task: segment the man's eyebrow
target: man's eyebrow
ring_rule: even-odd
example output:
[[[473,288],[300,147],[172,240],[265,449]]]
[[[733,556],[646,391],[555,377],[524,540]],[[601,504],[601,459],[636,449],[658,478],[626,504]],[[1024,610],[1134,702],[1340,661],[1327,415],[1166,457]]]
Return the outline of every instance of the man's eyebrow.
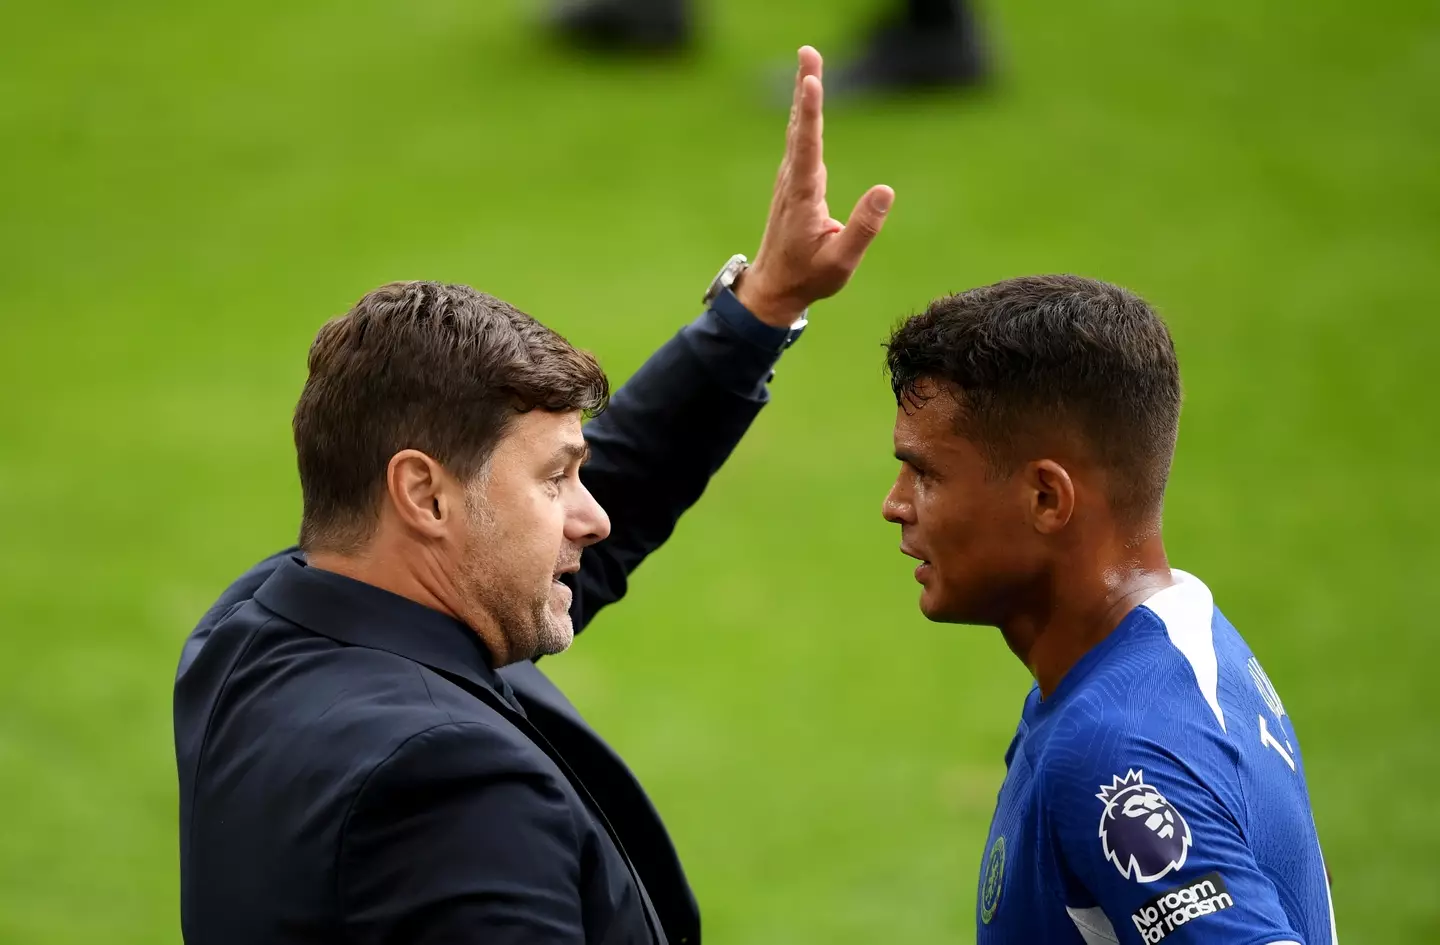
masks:
[[[918,454],[906,449],[896,449],[894,455],[897,460],[918,468],[923,465],[923,460]]]
[[[576,460],[582,465],[589,460],[591,453],[589,443],[566,443],[557,449],[553,457],[553,461],[557,462],[564,461],[568,463]]]

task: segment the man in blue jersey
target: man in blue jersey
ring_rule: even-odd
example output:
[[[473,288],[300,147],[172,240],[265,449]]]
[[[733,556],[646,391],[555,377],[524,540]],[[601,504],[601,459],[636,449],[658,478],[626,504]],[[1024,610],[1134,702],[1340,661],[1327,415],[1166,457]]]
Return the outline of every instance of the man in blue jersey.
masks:
[[[1196,943],[1329,945],[1336,940],[1328,883],[1310,807],[1299,743],[1283,704],[1255,657],[1199,579],[1169,567],[1160,532],[1163,495],[1175,445],[1181,399],[1178,365],[1169,331],[1144,301],[1122,288],[1070,275],[1015,279],[941,299],[897,329],[888,344],[888,363],[898,404],[894,440],[901,471],[885,503],[885,518],[902,526],[902,552],[920,560],[921,610],[931,620],[996,626],[1036,679],[1006,757],[1007,770],[982,858],[976,898],[979,943]]]

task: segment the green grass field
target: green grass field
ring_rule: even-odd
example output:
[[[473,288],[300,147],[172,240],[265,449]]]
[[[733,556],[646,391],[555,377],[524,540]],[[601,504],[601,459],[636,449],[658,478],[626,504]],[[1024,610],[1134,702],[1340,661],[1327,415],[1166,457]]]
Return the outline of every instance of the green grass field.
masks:
[[[889,325],[936,294],[1026,272],[1069,270],[1122,282],[1150,297],[1171,319],[1188,396],[1166,526],[1174,564],[1202,575],[1265,663],[1303,737],[1313,798],[1346,942],[1440,942],[1435,665],[1440,559],[1427,510],[1438,479],[1435,280],[1440,251],[1440,6],[1425,1],[989,3],[1004,75],[989,96],[831,109],[827,124],[832,204],[843,212],[867,184],[888,182],[900,195],[888,227],[849,291],[814,311],[812,331],[783,361],[771,407],[672,542],[639,572],[631,594],[548,669],[642,775],[675,832],[716,944],[969,942],[981,846],[1027,677],[992,630],[928,625],[880,504],[894,471],[880,343]],[[765,98],[763,76],[806,41],[837,57],[873,8],[867,0],[713,0],[709,48],[685,64],[578,62],[538,43],[522,6],[485,0],[62,3],[0,9],[0,810],[0,943],[51,945],[178,942],[177,843],[169,684],[183,635],[231,576],[293,538],[299,508],[288,422],[315,328],[377,283],[406,277],[464,281],[507,298],[597,353],[619,380],[694,313],[703,286],[730,253],[755,249],[785,120]]]

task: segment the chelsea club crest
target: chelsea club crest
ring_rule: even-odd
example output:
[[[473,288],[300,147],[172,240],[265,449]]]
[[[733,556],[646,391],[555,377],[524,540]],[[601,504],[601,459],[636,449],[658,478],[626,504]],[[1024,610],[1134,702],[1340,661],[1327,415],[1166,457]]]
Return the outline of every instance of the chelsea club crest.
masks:
[[[996,914],[1003,887],[1006,853],[1004,835],[996,838],[986,858],[982,871],[980,897],[980,907],[981,919],[984,924],[989,924]]]

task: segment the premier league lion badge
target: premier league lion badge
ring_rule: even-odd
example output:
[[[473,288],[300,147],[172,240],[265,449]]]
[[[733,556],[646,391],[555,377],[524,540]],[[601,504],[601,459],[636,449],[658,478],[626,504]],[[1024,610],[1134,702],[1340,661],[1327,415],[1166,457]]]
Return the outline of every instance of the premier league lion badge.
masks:
[[[1143,771],[1131,769],[1124,777],[1114,776],[1111,785],[1102,787],[1096,797],[1105,804],[1099,826],[1099,835],[1105,855],[1125,878],[1141,882],[1153,882],[1182,867],[1186,860],[1191,843],[1190,829],[1180,812],[1155,789],[1144,781]]]

